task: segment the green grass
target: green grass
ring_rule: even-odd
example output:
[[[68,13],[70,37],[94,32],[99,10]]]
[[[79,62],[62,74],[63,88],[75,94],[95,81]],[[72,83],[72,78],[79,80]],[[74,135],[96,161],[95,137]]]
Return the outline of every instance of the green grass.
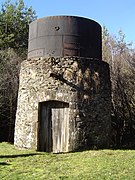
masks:
[[[60,154],[53,154],[38,152],[34,150],[17,150],[13,145],[6,143],[0,143],[0,179],[9,180],[36,180],[34,179],[41,180],[61,180],[65,179],[76,180],[108,180],[135,180],[135,150],[93,150],[81,152]]]

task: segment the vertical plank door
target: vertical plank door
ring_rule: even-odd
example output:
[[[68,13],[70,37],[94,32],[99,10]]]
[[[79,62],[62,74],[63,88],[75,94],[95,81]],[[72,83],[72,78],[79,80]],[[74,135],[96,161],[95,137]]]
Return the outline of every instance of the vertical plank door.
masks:
[[[52,140],[53,142],[52,149],[54,153],[67,152],[68,150],[69,131],[69,108],[65,108],[65,107],[63,108],[52,108]]]
[[[69,130],[69,104],[67,103],[56,101],[49,101],[45,102],[41,102],[39,106],[39,127],[38,146],[38,150],[46,152],[60,153],[61,152],[68,152]]]

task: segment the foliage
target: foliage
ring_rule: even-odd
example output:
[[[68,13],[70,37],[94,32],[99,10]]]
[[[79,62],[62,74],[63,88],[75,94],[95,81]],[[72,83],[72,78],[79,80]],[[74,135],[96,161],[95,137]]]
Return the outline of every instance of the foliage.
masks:
[[[0,130],[0,141],[6,140],[5,141],[13,142],[14,132],[15,118],[17,103],[17,99],[19,79],[19,75],[20,65],[23,59],[25,59],[27,55],[28,38],[29,24],[30,23],[36,18],[35,13],[35,11],[33,11],[32,7],[27,8],[24,4],[23,0],[17,0],[16,3],[13,3],[9,0],[8,0],[3,4],[1,5],[0,16],[0,76]]]
[[[9,141],[13,141],[14,127],[15,117],[17,100],[18,88],[18,84],[19,84],[18,80],[20,65],[21,61],[22,63],[22,58],[21,58],[11,49],[7,50],[1,50],[0,53],[0,75],[1,73],[0,80],[0,141],[5,140]]]
[[[34,179],[40,180],[41,179],[48,179],[52,180],[56,179],[67,179],[71,180],[94,179],[98,180],[105,179],[128,179],[133,180],[135,173],[135,165],[134,161],[135,155],[135,151],[127,150],[129,151],[117,150],[118,151],[110,150],[104,150],[96,151],[96,150],[80,152],[60,154],[51,154],[39,152],[32,150],[16,150],[13,145],[10,145],[6,143],[0,143],[0,166],[1,171],[0,175],[0,179],[16,180],[17,179],[25,179],[29,180]]]
[[[31,23],[36,18],[35,14],[35,10],[34,12],[31,6],[30,8],[25,7],[23,0],[19,0],[14,4],[9,0],[2,4],[2,6],[0,12],[0,49],[3,49],[12,48],[17,51],[18,54],[19,50],[27,49],[28,43],[28,39],[29,23]]]
[[[119,37],[111,36],[108,32],[108,31],[104,26],[103,31],[103,60],[105,60],[109,63],[110,67],[111,78],[112,84],[112,120],[113,132],[112,130],[113,138],[113,146],[115,146],[121,148],[135,148],[135,139],[134,141],[135,135],[135,93],[134,88],[135,90],[135,61],[134,57],[135,51],[133,48],[132,50],[132,44],[127,44],[125,41],[125,36],[121,30],[119,31],[118,36]]]

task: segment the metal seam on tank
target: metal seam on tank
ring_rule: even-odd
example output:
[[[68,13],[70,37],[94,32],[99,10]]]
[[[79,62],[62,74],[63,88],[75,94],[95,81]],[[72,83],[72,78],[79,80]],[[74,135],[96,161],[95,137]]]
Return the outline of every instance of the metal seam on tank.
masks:
[[[47,36],[63,36],[61,35],[68,36],[75,36],[79,37],[79,35],[75,34],[60,34],[58,35],[50,35],[38,36],[36,37],[41,38]],[[32,38],[27,41],[29,42],[34,39],[38,39],[36,38]]]

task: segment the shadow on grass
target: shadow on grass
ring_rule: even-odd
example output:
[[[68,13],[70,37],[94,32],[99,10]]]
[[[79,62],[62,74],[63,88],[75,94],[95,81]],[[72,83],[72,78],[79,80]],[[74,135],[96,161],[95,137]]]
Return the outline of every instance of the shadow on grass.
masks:
[[[9,163],[5,162],[0,162],[0,165],[4,165],[2,166],[7,165],[11,165]]]
[[[44,155],[40,153],[41,154],[37,153],[32,153],[30,154],[23,154],[9,155],[0,155],[0,158],[13,158],[22,157],[26,157],[38,155]]]

